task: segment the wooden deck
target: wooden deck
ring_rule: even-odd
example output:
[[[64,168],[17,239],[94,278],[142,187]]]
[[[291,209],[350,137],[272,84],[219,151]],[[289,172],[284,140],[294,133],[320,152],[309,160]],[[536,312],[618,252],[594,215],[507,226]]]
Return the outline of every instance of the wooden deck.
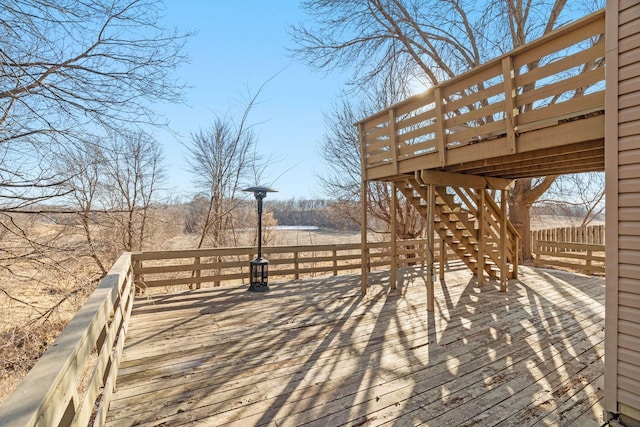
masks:
[[[108,415],[108,425],[208,425],[269,426],[406,425],[559,425],[596,426],[602,424],[604,325],[604,279],[551,270],[521,267],[520,280],[510,280],[508,293],[499,293],[497,283],[492,280],[479,289],[470,273],[463,268],[448,270],[445,282],[436,284],[436,309],[432,315],[426,311],[426,291],[420,270],[401,270],[398,290],[388,289],[388,274],[372,273],[367,296],[361,296],[358,275],[272,284],[269,294],[246,293],[245,287],[220,287],[138,298],[135,304],[117,384]]]

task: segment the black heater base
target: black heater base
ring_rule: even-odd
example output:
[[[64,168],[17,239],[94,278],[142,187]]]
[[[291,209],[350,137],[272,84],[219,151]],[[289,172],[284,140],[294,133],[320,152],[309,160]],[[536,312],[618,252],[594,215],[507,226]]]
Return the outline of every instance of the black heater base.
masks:
[[[248,291],[255,292],[266,292],[270,290],[268,284],[264,283],[256,282],[258,283],[253,283],[249,285]]]
[[[250,262],[250,276],[249,280],[250,286],[248,290],[254,292],[265,292],[269,291],[268,280],[268,268],[269,262],[265,259],[260,256]]]

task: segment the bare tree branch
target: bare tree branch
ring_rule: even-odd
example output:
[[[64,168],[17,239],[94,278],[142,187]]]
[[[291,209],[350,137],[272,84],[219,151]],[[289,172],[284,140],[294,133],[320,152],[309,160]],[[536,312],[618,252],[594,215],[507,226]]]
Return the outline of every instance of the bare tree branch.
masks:
[[[50,0],[8,0],[0,3],[0,123],[0,203],[6,209],[24,207],[28,197],[38,201],[66,195],[55,190],[42,192],[37,190],[58,188],[64,179],[50,177],[51,160],[80,145],[86,136],[101,128],[116,130],[142,125],[163,123],[151,107],[158,101],[180,102],[183,86],[172,77],[173,69],[186,60],[181,50],[190,33],[180,33],[162,26],[162,0],[89,0],[81,2],[62,2]]]

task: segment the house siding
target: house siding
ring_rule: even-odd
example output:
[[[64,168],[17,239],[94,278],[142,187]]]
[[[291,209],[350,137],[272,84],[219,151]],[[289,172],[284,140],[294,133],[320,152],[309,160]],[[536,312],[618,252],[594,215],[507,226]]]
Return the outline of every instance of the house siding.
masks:
[[[607,239],[612,236],[616,242],[607,250],[607,344],[605,378],[605,410],[610,414],[620,414],[620,421],[625,425],[640,425],[640,326],[640,1],[635,0],[609,1],[607,5],[607,124],[606,136],[607,208]]]

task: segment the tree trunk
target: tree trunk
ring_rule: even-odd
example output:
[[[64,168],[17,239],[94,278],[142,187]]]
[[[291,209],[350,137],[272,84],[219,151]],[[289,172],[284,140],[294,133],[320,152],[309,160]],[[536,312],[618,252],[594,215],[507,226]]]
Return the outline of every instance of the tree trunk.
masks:
[[[531,226],[530,209],[533,204],[551,185],[555,180],[557,176],[549,176],[536,180],[534,186],[534,179],[530,178],[516,180],[514,188],[508,194],[509,219],[520,235],[519,260],[521,262],[531,261],[533,257],[531,249],[531,240],[530,236]]]
[[[528,261],[533,259],[531,248],[530,230],[531,230],[530,204],[523,204],[519,198],[509,198],[509,219],[517,231],[520,235],[519,260],[521,262]]]

